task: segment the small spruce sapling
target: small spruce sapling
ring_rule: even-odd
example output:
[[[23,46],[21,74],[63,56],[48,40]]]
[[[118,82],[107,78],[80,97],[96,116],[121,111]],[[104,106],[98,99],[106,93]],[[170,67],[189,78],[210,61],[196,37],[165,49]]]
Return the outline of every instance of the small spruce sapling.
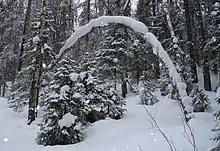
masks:
[[[85,114],[81,108],[82,107],[81,102],[78,98],[73,97],[74,93],[72,90],[72,81],[70,80],[69,73],[73,72],[71,67],[66,60],[61,60],[59,63],[59,67],[56,69],[53,80],[49,83],[49,89],[48,93],[45,98],[44,108],[45,114],[44,114],[42,123],[40,127],[40,131],[38,134],[37,140],[38,144],[46,146],[49,145],[61,145],[72,144],[77,143],[83,140],[83,135],[82,130],[85,122],[83,118]]]
[[[158,102],[159,101],[156,96],[152,94],[152,90],[153,91],[149,83],[150,82],[146,82],[144,85],[144,87],[142,91],[141,90],[140,99],[141,100],[140,104],[147,105],[152,105]]]
[[[203,91],[203,90],[196,85],[195,85],[194,89],[191,91],[190,96],[191,98],[192,96],[192,101],[193,111],[196,112],[203,112],[207,110],[210,106],[210,101],[208,97]]]

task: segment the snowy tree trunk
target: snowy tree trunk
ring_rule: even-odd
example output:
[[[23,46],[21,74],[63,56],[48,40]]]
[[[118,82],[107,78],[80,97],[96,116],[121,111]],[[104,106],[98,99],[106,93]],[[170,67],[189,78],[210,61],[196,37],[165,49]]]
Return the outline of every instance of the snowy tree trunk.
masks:
[[[33,77],[31,85],[31,90],[29,104],[28,118],[28,122],[29,126],[35,119],[36,115],[36,108],[38,104],[39,100],[40,84],[41,80],[40,82],[42,71],[42,59],[41,48],[42,50],[41,42],[39,45],[38,43],[37,50],[35,66],[35,69],[33,73]]]
[[[41,82],[42,66],[42,55],[41,51],[42,47],[41,42],[37,45],[37,52],[36,56],[35,69],[33,73],[33,77],[31,85],[31,90],[29,104],[28,118],[28,122],[29,126],[35,119],[36,115],[36,107],[38,106],[39,98],[40,88]]]
[[[192,4],[190,4],[190,1],[186,0],[184,0],[185,17],[186,21],[187,36],[188,42],[188,46],[190,57],[191,74],[192,74],[191,76],[193,80],[193,82],[197,83],[198,81],[197,71],[196,62],[196,51],[194,47],[193,33],[192,28],[193,25],[192,24],[193,21]]]
[[[98,4],[99,16],[103,16],[104,14],[104,5],[102,1],[103,0],[98,0]]]
[[[209,63],[208,54],[207,50],[204,50],[205,48],[206,43],[205,45],[206,40],[205,33],[205,32],[202,13],[201,7],[200,0],[196,0],[196,5],[198,14],[198,18],[199,26],[200,36],[201,50],[203,50],[203,71],[204,85],[205,90],[210,91],[212,90],[211,86],[210,71]]]
[[[122,84],[121,82],[122,90],[122,97],[125,98],[126,98],[127,90],[127,85],[126,80],[122,79]]]
[[[0,97],[2,97],[2,84],[0,84]]]
[[[21,44],[19,55],[18,71],[21,71],[22,65],[22,58],[24,51],[24,47],[26,35],[28,30],[30,21],[31,11],[32,0],[28,0],[28,4],[26,12],[24,24],[23,31],[22,35]]]
[[[174,29],[172,23],[169,10],[168,11],[168,7],[170,7],[170,4],[166,3],[168,4],[165,4],[165,8],[164,9],[166,13],[166,18],[167,22],[170,32],[170,34],[172,38],[175,37]]]
[[[6,83],[4,81],[2,91],[2,97],[5,97],[6,89]]]

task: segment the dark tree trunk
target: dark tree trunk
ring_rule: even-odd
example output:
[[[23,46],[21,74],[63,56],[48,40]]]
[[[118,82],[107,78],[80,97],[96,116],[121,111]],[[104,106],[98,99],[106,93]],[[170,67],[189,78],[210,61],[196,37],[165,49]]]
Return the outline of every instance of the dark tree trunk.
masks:
[[[6,89],[6,83],[4,82],[3,84],[2,97],[5,97]]]
[[[153,15],[155,18],[156,14],[156,0],[152,0],[152,7]]]
[[[2,84],[0,84],[0,97],[2,97]]]
[[[98,4],[99,16],[103,16],[104,14],[104,5],[102,0],[98,0]]]
[[[188,44],[188,48],[190,56],[191,75],[191,79],[192,78],[194,83],[197,83],[198,81],[197,71],[196,62],[196,51],[194,47],[193,32],[192,30],[193,26],[193,18],[194,20],[193,16],[194,14],[192,12],[193,9],[191,8],[193,7],[189,0],[184,0],[185,17],[186,21],[187,38]]]
[[[200,0],[196,0],[197,15],[199,26],[199,38],[201,46],[200,47],[202,51],[203,65],[203,70],[204,86],[205,90],[210,91],[212,90],[211,85],[210,71],[209,62],[208,54],[207,50],[205,50],[206,41],[205,30],[203,20],[202,12],[201,7]]]
[[[138,86],[139,84],[140,72],[139,68],[136,72],[136,82]]]
[[[128,4],[127,2],[126,4],[127,0],[125,0],[125,4],[124,9],[123,11],[125,12],[123,12],[124,16],[131,16],[131,0],[128,0]]]
[[[35,70],[33,72],[33,76],[31,85],[31,89],[29,102],[28,119],[28,125],[30,125],[35,119],[37,114],[36,107],[38,106],[39,98],[40,86],[41,82],[42,66],[42,55],[41,51],[42,47],[41,42],[37,45],[37,50],[35,66]]]
[[[24,24],[23,31],[22,35],[21,44],[19,55],[18,70],[19,71],[21,71],[22,65],[22,58],[24,51],[25,37],[26,37],[29,26],[30,20],[31,10],[32,0],[28,0],[28,4],[26,12]]]
[[[122,97],[125,98],[126,98],[127,90],[127,83],[123,78],[122,83]]]

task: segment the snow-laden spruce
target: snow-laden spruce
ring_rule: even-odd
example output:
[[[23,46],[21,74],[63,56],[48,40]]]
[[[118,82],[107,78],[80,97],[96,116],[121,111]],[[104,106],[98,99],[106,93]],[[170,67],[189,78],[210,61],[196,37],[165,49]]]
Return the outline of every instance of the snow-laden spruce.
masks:
[[[44,111],[43,120],[40,126],[40,131],[38,135],[37,140],[38,144],[46,146],[49,145],[61,145],[72,144],[77,143],[83,140],[83,135],[82,131],[87,124],[84,117],[86,116],[86,105],[81,102],[79,98],[73,98],[74,93],[71,88],[72,86],[72,82],[69,76],[73,71],[73,68],[69,64],[69,62],[65,60],[61,60],[59,63],[59,67],[55,69],[53,80],[49,84],[49,90],[45,97],[44,106]]]
[[[148,82],[146,83],[145,83],[140,95],[140,104],[147,105],[153,105],[159,101],[156,96],[152,94],[152,89]]]
[[[215,126],[212,130],[213,132],[214,130],[216,134],[214,138],[213,137],[214,141],[218,142],[218,143],[217,147],[212,150],[214,151],[218,151],[220,148],[220,110],[217,110],[214,114],[216,122]],[[219,87],[216,93],[216,95],[215,99],[219,106],[220,102],[220,87]]]

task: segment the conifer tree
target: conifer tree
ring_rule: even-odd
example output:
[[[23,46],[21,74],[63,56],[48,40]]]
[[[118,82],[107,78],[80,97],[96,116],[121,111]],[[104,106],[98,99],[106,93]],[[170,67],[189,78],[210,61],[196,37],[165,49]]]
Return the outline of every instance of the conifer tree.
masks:
[[[27,67],[28,68],[24,68],[18,73],[10,91],[10,94],[8,98],[8,103],[10,108],[11,108],[16,112],[22,112],[25,106],[28,104],[28,99],[29,101],[30,94],[28,90],[30,90],[31,80],[31,69]]]
[[[142,91],[141,92],[140,97],[141,101],[140,103],[144,105],[152,105],[158,102],[159,101],[156,96],[151,93],[153,92],[151,87],[149,83],[150,82],[148,82],[144,84],[144,87]]]
[[[191,98],[192,96],[192,101],[193,111],[196,112],[203,112],[207,110],[210,106],[210,101],[208,97],[203,91],[203,90],[196,85],[195,86],[191,92],[190,95]]]
[[[72,144],[77,143],[83,140],[83,135],[82,131],[81,131],[86,124],[87,123],[84,118],[86,114],[84,109],[86,108],[85,104],[78,98],[73,96],[76,96],[72,88],[73,84],[69,76],[71,72],[73,72],[71,67],[66,60],[62,60],[59,64],[59,67],[55,71],[54,75],[54,79],[50,83],[49,88],[50,90],[46,97],[44,109],[45,113],[43,117],[43,122],[40,129],[42,129],[38,135],[37,140],[38,144],[45,145],[43,146],[50,145],[61,145]]]
[[[124,100],[120,97],[118,95],[111,84],[108,83],[104,84],[104,81],[99,79],[100,75],[97,71],[96,62],[90,60],[93,60],[88,56],[89,54],[87,53],[87,57],[83,60],[80,67],[79,68],[79,72],[75,74],[73,74],[74,76],[73,80],[75,80],[77,84],[76,85],[74,89],[79,95],[81,97],[82,101],[87,102],[88,106],[89,106],[88,111],[91,112],[95,110],[104,115],[112,118],[115,119],[119,119],[123,117],[123,113],[124,111],[123,106],[125,105]]]

